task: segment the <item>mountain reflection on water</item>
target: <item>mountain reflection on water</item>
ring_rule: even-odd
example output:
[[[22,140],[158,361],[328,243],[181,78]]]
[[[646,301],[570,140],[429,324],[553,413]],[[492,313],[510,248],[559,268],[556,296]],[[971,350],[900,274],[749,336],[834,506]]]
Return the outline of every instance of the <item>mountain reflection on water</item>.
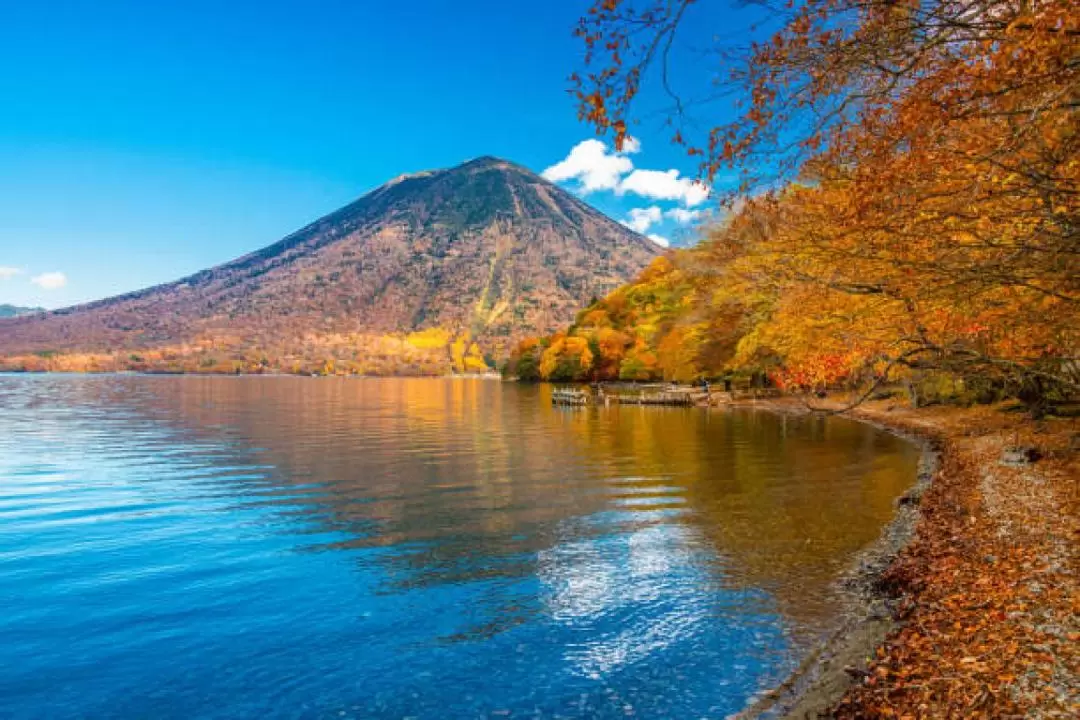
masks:
[[[0,589],[9,611],[1,618],[0,714],[6,716],[309,717],[722,717],[790,670],[836,612],[831,583],[856,552],[877,537],[897,498],[914,480],[917,450],[890,435],[838,418],[786,418],[762,412],[630,407],[563,409],[550,406],[548,388],[475,380],[144,377],[0,376]]]

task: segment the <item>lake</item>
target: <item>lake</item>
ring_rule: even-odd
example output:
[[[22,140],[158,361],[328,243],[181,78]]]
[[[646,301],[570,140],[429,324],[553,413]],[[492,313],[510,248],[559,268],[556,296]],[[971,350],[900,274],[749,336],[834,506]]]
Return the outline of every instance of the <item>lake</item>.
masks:
[[[787,674],[836,617],[835,578],[892,518],[894,499],[914,483],[919,452],[906,441],[842,418],[784,417],[764,412],[650,407],[554,408],[549,389],[488,380],[0,375],[0,716],[7,718],[258,718],[724,717]]]

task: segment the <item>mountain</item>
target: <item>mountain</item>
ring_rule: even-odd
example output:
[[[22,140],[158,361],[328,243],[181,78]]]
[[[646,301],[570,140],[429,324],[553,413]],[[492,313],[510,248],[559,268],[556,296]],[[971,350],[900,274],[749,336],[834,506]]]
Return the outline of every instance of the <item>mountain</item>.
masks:
[[[36,307],[22,307],[9,304],[0,304],[0,318],[22,317],[22,316],[45,312],[44,308]]]
[[[545,334],[572,320],[577,309],[635,276],[659,251],[652,243],[521,166],[485,156],[454,168],[401,176],[272,245],[228,263],[164,285],[42,315],[0,321],[0,356],[87,354],[160,358],[171,369],[189,369],[197,355],[197,367],[226,368],[254,362],[268,368],[306,370],[314,363],[351,363],[354,371],[395,371],[394,367],[370,367],[375,356],[410,355],[405,371],[435,372],[439,353],[462,369],[467,354],[476,369],[503,355],[521,337]]]

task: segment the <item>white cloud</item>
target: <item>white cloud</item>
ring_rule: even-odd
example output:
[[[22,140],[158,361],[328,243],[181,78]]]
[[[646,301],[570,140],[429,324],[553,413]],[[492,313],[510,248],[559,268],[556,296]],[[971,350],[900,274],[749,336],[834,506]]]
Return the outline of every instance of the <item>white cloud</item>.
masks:
[[[0,280],[9,279],[24,272],[21,269],[9,266],[0,266]]]
[[[586,193],[601,190],[613,190],[617,188],[623,175],[633,170],[633,162],[622,154],[610,152],[606,143],[596,139],[588,139],[577,144],[565,159],[543,171],[542,176],[552,182],[561,182],[576,180],[581,183],[582,189]],[[641,146],[635,139],[633,144],[635,151]]]
[[[692,179],[680,176],[679,170],[673,169],[665,171],[637,169],[633,171],[619,182],[616,190],[620,195],[628,192],[649,198],[663,200],[678,200],[690,208],[703,203],[708,197],[709,192],[706,186]]]
[[[54,290],[64,287],[67,283],[67,276],[62,272],[46,272],[31,278],[31,282],[38,285],[45,290]]]
[[[652,206],[647,208],[634,208],[630,210],[628,219],[623,222],[623,224],[639,233],[644,233],[653,225],[661,222],[663,213],[660,207],[656,206]]]
[[[661,236],[657,234],[650,234],[646,236],[653,242],[659,246],[666,248],[670,247],[670,241],[668,238]]]
[[[665,217],[672,220],[681,225],[688,225],[695,222],[702,217],[703,212],[699,210],[689,210],[682,208],[673,208],[664,213]]]
[[[678,169],[662,170],[636,169],[628,154],[640,153],[642,145],[636,137],[628,136],[624,139],[622,151],[617,151],[599,139],[587,139],[574,146],[566,158],[544,170],[542,174],[549,181],[558,183],[575,182],[579,192],[586,194],[598,191],[611,191],[620,196],[631,194],[654,200],[680,203],[681,207],[664,210],[656,206],[632,209],[623,224],[642,234],[665,219],[687,226],[706,216],[705,210],[690,210],[706,202],[711,194],[708,186],[690,177],[682,176]]]

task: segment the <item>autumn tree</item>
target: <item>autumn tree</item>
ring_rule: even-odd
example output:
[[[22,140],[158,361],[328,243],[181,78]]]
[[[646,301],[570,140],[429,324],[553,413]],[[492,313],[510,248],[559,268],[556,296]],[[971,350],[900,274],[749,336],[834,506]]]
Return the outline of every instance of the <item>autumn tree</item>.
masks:
[[[540,380],[540,356],[543,350],[540,339],[535,337],[525,337],[512,350],[503,371],[505,377],[515,377],[522,381],[535,382]]]
[[[594,356],[587,339],[575,336],[556,336],[541,356],[539,371],[542,379],[557,382],[581,381],[590,379]]]
[[[487,365],[482,352],[478,344],[474,342],[469,345],[467,354],[463,358],[464,369],[468,372],[484,373],[492,369]]]
[[[677,97],[671,117],[675,141],[700,160],[702,176],[710,180],[725,168],[738,171],[751,200],[738,203],[744,228],[725,228],[726,242],[743,243],[742,273],[777,291],[762,323],[741,344],[741,358],[779,351],[789,369],[817,382],[855,376],[886,377],[892,371],[940,370],[968,378],[993,378],[1039,410],[1051,393],[1079,391],[1077,329],[1080,266],[1078,262],[1080,33],[1074,4],[1064,0],[1023,3],[983,0],[964,3],[878,0],[794,0],[783,5],[756,4],[770,13],[769,36],[718,49],[720,83],[742,110],[735,119],[700,131]],[[683,24],[705,2],[601,0],[577,28],[588,52],[586,73],[573,78],[583,118],[622,141],[628,132],[633,101],[652,72],[668,88],[668,52]],[[764,231],[747,238],[748,227]]]
[[[453,370],[458,373],[462,373],[466,372],[466,351],[469,341],[469,334],[463,334],[454,340],[450,346],[450,355]]]

